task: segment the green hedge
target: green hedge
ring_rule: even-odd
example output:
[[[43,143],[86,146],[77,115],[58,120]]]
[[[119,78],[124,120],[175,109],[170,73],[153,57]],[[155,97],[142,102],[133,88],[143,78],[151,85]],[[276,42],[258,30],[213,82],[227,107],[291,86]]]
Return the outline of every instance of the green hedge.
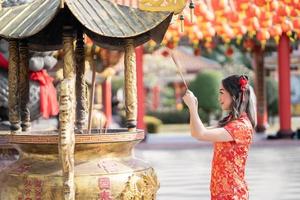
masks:
[[[183,110],[179,111],[175,110],[169,111],[162,111],[150,112],[146,113],[150,116],[153,116],[161,120],[163,124],[184,124],[189,123],[189,112],[186,106]],[[203,123],[208,123],[208,119],[209,119],[207,114],[208,113],[204,112],[200,107],[198,111],[199,112],[199,116],[201,119]]]
[[[145,116],[144,118],[144,122],[146,126],[146,129],[148,133],[157,133],[159,130],[160,125],[161,127],[162,121],[155,117],[151,116]]]
[[[175,110],[167,111],[156,111],[148,112],[147,115],[152,116],[153,116],[159,119],[165,124],[175,124],[188,123],[189,121],[189,114],[187,110],[185,109],[184,109],[180,111]]]

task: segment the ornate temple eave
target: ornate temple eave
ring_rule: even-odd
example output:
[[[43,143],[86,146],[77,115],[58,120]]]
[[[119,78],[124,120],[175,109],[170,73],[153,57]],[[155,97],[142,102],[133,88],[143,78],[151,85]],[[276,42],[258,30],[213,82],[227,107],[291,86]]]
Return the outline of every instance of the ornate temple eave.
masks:
[[[169,12],[153,12],[143,11],[139,9],[129,7],[116,4],[110,1],[104,0],[66,0],[65,2],[72,13],[79,21],[82,25],[92,32],[101,36],[117,38],[127,38],[137,36],[147,32],[155,28],[167,18],[171,13]]]
[[[0,36],[6,38],[10,38],[19,39],[29,37],[39,32],[47,26],[55,16],[59,9],[60,4],[60,0],[36,0],[30,3],[17,6],[2,8],[0,11]]]
[[[167,17],[167,18],[154,28],[143,33],[142,34],[131,37],[123,38],[118,38],[112,37],[102,36],[91,31],[87,29],[86,28],[85,32],[95,43],[101,47],[114,50],[123,50],[126,45],[126,39],[131,39],[133,40],[133,44],[135,47],[141,45],[145,43],[151,39],[158,43],[162,41],[164,35],[171,20],[172,16],[172,14]]]

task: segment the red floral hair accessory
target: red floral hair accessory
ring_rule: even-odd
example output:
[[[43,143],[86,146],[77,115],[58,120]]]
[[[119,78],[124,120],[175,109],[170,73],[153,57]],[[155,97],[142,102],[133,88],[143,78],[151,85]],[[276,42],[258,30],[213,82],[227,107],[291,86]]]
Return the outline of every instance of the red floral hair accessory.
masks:
[[[241,77],[240,75],[239,82],[240,88],[242,92],[245,92],[246,91],[246,87],[248,83],[248,78],[242,75]]]

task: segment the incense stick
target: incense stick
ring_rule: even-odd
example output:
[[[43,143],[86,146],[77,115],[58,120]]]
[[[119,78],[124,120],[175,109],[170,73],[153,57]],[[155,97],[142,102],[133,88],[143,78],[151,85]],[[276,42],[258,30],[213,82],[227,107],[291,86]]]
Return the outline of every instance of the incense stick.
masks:
[[[94,101],[95,87],[96,71],[95,61],[93,59],[93,64],[92,68],[93,66],[92,82],[92,88],[90,96],[90,104],[89,109],[88,124],[88,134],[91,134],[91,128],[92,114]]]
[[[177,72],[178,71],[181,78],[183,82],[186,89],[187,90],[189,90],[188,86],[185,80],[181,69],[181,64],[180,66],[179,61],[178,63],[174,57],[173,53],[171,53],[171,57],[173,60],[177,68]]]

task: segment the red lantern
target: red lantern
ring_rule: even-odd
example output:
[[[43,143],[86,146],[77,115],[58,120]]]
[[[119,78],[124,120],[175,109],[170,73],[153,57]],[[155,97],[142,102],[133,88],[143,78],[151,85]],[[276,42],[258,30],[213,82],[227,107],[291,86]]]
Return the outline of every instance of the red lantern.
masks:
[[[249,39],[246,39],[243,44],[244,48],[247,48],[245,49],[249,50],[253,49],[254,45],[254,44],[253,40]]]
[[[277,14],[280,16],[284,16],[282,17],[286,16],[289,16],[290,15],[290,11],[289,7],[283,4],[281,4],[278,9],[277,12]]]
[[[269,32],[265,29],[261,29],[257,32],[256,37],[257,39],[261,41],[265,41],[269,39],[270,37],[270,36]]]
[[[276,25],[269,28],[269,30],[270,36],[273,37],[280,36],[282,33],[282,29],[280,25]]]
[[[249,18],[255,17],[260,15],[260,10],[256,5],[252,4],[251,3],[246,11],[246,17]]]
[[[214,14],[210,11],[208,9],[205,13],[205,14],[204,18],[208,21],[213,21],[215,18]]]
[[[277,0],[273,0],[272,2],[271,0],[270,6],[272,11],[275,12],[278,10],[279,6],[279,4]]]
[[[165,50],[164,51],[163,50],[161,54],[163,55],[161,56],[168,57],[170,55],[169,51]]]
[[[299,11],[298,11],[294,8],[295,9],[291,9],[290,17],[291,15],[291,17],[295,17],[299,16]]]
[[[184,20],[184,25],[185,27],[189,27],[193,25],[193,24],[190,20],[185,17]]]
[[[249,4],[249,0],[236,0],[236,5],[235,5],[237,10],[239,11],[243,11],[248,9]]]
[[[260,16],[259,17],[260,27],[266,28],[271,26],[272,25],[271,14],[272,13],[266,12],[262,12]]]
[[[265,6],[267,2],[265,1],[267,0],[254,0],[254,2],[257,6],[261,7]]]
[[[173,49],[175,46],[174,42],[172,41],[168,41],[166,45],[168,48]]]
[[[274,25],[275,24],[281,24],[283,20],[283,17],[282,17],[278,15],[273,15],[272,20]]]
[[[226,15],[229,22],[231,22],[235,24],[239,22],[239,16],[237,12],[228,12],[230,13],[226,13],[228,14]]]
[[[239,25],[241,26],[237,26],[234,30],[235,30],[235,34],[238,35],[243,35],[247,32],[247,28],[243,25]]]
[[[291,21],[286,19],[287,20],[285,20],[281,23],[282,31],[287,33],[288,32],[292,30],[293,29],[293,25]]]
[[[300,18],[297,18],[293,20],[293,26],[295,30],[300,30]]]
[[[231,57],[232,56],[234,52],[232,48],[233,47],[228,47],[225,52],[225,54],[227,57]]]
[[[211,0],[211,4],[213,9],[216,11],[220,10],[224,10],[225,9],[225,5],[229,4],[228,3],[227,0]]]
[[[200,48],[194,48],[194,54],[195,56],[199,56],[201,53]]]
[[[203,15],[208,9],[207,5],[205,3],[201,2],[198,3],[200,4],[195,4],[194,13],[196,16],[203,16]]]
[[[231,27],[227,24],[223,24],[223,26],[224,34],[229,38],[234,38],[234,33]]]

